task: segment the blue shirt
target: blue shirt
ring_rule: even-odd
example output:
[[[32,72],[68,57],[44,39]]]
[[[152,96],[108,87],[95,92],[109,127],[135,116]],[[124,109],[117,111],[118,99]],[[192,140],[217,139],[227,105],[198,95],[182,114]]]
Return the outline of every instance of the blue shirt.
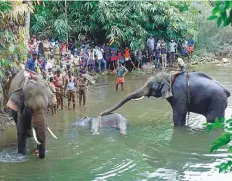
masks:
[[[25,67],[29,69],[30,70],[35,72],[35,69],[36,65],[34,60],[33,59],[29,59],[27,62]]]
[[[192,47],[194,44],[194,40],[193,39],[189,39],[187,43],[188,46]]]
[[[44,59],[40,65],[40,69],[43,70],[45,70],[45,67],[47,63],[46,59],[45,61]]]

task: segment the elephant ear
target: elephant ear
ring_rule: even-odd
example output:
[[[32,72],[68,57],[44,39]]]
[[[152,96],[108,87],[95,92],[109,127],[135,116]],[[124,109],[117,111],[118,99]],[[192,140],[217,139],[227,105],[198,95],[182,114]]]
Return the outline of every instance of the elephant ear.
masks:
[[[173,96],[172,93],[170,82],[169,84],[168,81],[164,79],[162,83],[161,93],[163,98],[167,99],[168,98],[172,97]]]
[[[16,111],[22,111],[23,106],[24,104],[23,100],[22,89],[17,89],[19,90],[14,91],[11,95],[7,103],[7,106],[12,109]]]

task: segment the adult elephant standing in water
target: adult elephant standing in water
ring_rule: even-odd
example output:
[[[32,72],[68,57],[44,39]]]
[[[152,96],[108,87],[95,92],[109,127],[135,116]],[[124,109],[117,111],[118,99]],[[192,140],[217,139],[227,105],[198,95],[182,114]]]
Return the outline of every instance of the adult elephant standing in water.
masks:
[[[33,136],[37,144],[38,154],[39,158],[45,158],[46,133],[46,128],[52,135],[55,139],[57,137],[54,135],[46,124],[46,120],[47,108],[53,104],[55,99],[54,95],[50,89],[45,83],[40,80],[30,80],[26,83],[24,83],[24,71],[20,71],[13,79],[9,91],[9,100],[7,106],[12,109],[13,117],[17,126],[18,148],[18,153],[25,154],[26,152],[26,144],[28,132],[32,129]]]
[[[220,84],[220,83],[206,75],[207,74],[197,72],[185,73],[179,75],[174,78],[173,76],[169,74],[164,72],[159,72],[155,77],[150,77],[143,87],[137,91],[130,94],[122,100],[117,104],[109,109],[100,114],[104,115],[115,110],[119,108],[129,100],[137,99],[141,99],[145,96],[163,97],[169,102],[173,110],[173,120],[175,126],[184,126],[186,123],[186,118],[187,112],[191,112],[195,113],[200,114],[206,117],[207,122],[214,122],[216,117],[223,117],[227,106],[227,100],[231,93]]]

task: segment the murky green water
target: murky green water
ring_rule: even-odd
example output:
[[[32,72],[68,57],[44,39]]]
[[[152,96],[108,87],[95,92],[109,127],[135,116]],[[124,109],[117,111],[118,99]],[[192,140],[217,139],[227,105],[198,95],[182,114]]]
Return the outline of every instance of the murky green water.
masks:
[[[16,133],[14,127],[0,134],[0,144],[9,146],[1,150],[0,155],[0,180],[9,181],[19,180],[28,181],[34,180],[51,181],[102,180],[118,181],[153,180],[161,181],[166,180],[174,181],[179,180],[193,181],[198,180],[232,180],[232,174],[219,174],[215,166],[222,161],[226,159],[226,150],[222,149],[213,154],[209,154],[210,144],[220,133],[220,131],[214,131],[209,134],[202,130],[202,123],[206,120],[199,115],[191,114],[189,128],[173,128],[172,119],[171,107],[165,100],[153,98],[145,99],[138,102],[129,102],[117,111],[127,118],[129,122],[127,137],[119,136],[119,131],[114,129],[107,129],[101,130],[99,136],[93,136],[89,128],[76,128],[72,127],[73,122],[77,119],[83,116],[96,116],[102,111],[119,101],[123,97],[134,90],[139,88],[148,78],[145,76],[137,76],[127,75],[124,92],[115,92],[114,85],[115,77],[103,78],[98,80],[97,84],[109,84],[89,89],[88,102],[85,108],[79,108],[78,106],[76,111],[60,111],[55,117],[49,116],[48,122],[54,133],[58,136],[59,140],[54,140],[49,134],[47,144],[47,157],[43,160],[39,160],[32,154],[22,157],[17,155],[16,146],[10,146],[11,141],[13,144],[16,139]],[[231,74],[232,68],[227,68],[217,67],[210,65],[205,65],[200,67],[202,71],[206,72],[219,81],[232,92],[232,79]],[[35,146],[33,140],[29,140],[31,152]],[[229,112],[232,108],[232,97],[229,98]]]

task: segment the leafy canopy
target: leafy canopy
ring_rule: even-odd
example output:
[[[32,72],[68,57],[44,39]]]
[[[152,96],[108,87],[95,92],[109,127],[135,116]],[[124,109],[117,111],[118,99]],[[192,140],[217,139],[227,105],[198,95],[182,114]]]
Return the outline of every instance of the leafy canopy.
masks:
[[[223,26],[226,26],[231,25],[232,27],[232,1],[216,1],[215,4],[215,6],[212,11],[211,16],[208,17],[208,20],[217,20],[217,25],[219,28],[222,24],[223,22]]]
[[[35,11],[31,18],[31,32],[39,35],[40,36],[47,36],[60,39],[65,40],[67,33],[70,39],[71,38],[82,40],[86,33],[99,38],[95,35],[100,32],[108,41],[113,39],[120,44],[123,42],[130,44],[131,48],[135,49],[143,47],[147,37],[151,34],[156,37],[168,39],[173,38],[177,40],[181,40],[185,36],[193,35],[195,30],[193,21],[189,20],[186,15],[190,4],[189,2],[166,1],[108,1],[99,0],[101,1],[68,1],[66,5],[63,1],[44,2],[44,4],[39,4],[35,5]],[[67,10],[67,17],[66,15],[65,10]]]

